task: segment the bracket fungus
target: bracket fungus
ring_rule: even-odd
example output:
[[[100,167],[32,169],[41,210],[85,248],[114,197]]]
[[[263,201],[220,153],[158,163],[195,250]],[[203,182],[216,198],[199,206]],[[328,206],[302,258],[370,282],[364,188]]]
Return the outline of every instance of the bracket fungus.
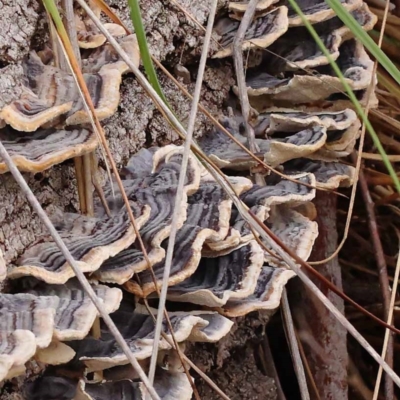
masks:
[[[142,383],[129,380],[124,380],[90,384],[80,380],[75,400],[106,400],[113,399],[136,400],[145,400],[146,391]],[[185,373],[180,372],[168,371],[158,367],[155,374],[154,387],[161,400],[189,400],[192,398],[193,390]]]
[[[49,168],[66,160],[95,150],[98,144],[96,136],[92,131],[83,128],[67,129],[57,129],[53,128],[45,129],[40,129],[31,133],[22,133],[15,130],[10,127],[6,127],[0,130],[0,139],[20,171],[33,172],[39,172]],[[0,157],[0,174],[9,171],[6,165]]]
[[[61,236],[83,272],[95,272],[105,260],[125,249],[135,241],[136,236],[124,207],[117,215],[110,218],[106,217],[100,219],[94,218],[77,217],[75,221],[78,227],[78,232],[63,232]],[[17,265],[9,271],[8,277],[13,279],[25,276],[32,276],[38,279],[51,284],[62,284],[74,276],[74,272],[62,254],[58,247],[51,238],[42,238],[34,245],[24,252]],[[150,207],[146,204],[130,201],[130,205],[137,222],[139,228],[148,220],[150,213]]]
[[[20,98],[0,109],[0,139],[10,154],[19,169],[28,172],[39,172],[68,159],[93,151],[98,145],[97,137],[93,131],[76,125],[90,124],[90,118],[86,110],[78,88],[72,74],[63,71],[52,64],[52,53],[42,58],[32,50],[24,61],[24,78],[22,94]],[[105,43],[87,55],[82,61],[82,69],[85,81],[94,104],[97,117],[101,120],[109,117],[115,113],[120,100],[119,90],[122,77],[129,69],[110,45]],[[126,35],[117,40],[135,64],[139,65],[140,58],[138,44],[135,35]],[[5,164],[0,160],[0,174],[7,171]]]
[[[169,314],[175,337],[178,343],[186,341],[216,342],[228,333],[233,325],[232,321],[215,312],[205,311],[194,311],[190,312],[178,312]],[[128,364],[128,359],[116,343],[106,327],[102,327],[100,339],[88,337],[81,341],[73,342],[69,344],[76,352],[76,359],[82,361],[89,371],[99,371],[113,367]],[[142,313],[132,309],[123,307],[111,316],[137,359],[142,360],[151,356],[154,339],[154,332],[155,326],[152,317],[148,314]],[[159,350],[168,350],[172,347],[163,337],[159,344]],[[171,334],[165,326],[164,331],[171,340]]]
[[[78,44],[80,48],[89,49],[98,48],[106,42],[106,37],[102,34],[94,23],[81,7],[75,6],[74,12],[76,29],[77,31]],[[126,35],[125,29],[120,25],[112,23],[105,23],[104,26],[111,35],[117,37]],[[93,1],[89,0],[89,4],[96,17],[100,19],[101,13],[101,8]]]
[[[271,101],[289,101],[294,104],[307,103],[311,103],[320,100],[328,99],[332,94],[343,92],[344,88],[340,80],[336,75],[330,65],[323,64],[314,68],[312,74],[306,74],[301,70],[308,67],[298,66],[299,70],[289,77],[276,78],[276,76],[285,72],[279,69],[275,71],[268,70],[265,66],[271,66],[270,60],[264,62],[259,66],[248,71],[246,83],[249,96],[261,96]],[[336,61],[340,69],[351,89],[357,91],[366,89],[371,81],[373,72],[373,62],[369,57],[360,42],[354,39],[344,42],[339,49],[340,53]],[[234,88],[235,93],[238,91]]]
[[[255,48],[266,48],[287,31],[288,27],[288,11],[287,7],[282,6],[271,11],[265,15],[255,19],[246,32],[244,41],[241,48],[244,50]],[[215,26],[214,31],[219,38],[219,42],[222,47],[223,48],[213,55],[213,58],[223,58],[232,55],[232,48],[235,35],[240,23],[241,22],[226,18],[218,20]]]

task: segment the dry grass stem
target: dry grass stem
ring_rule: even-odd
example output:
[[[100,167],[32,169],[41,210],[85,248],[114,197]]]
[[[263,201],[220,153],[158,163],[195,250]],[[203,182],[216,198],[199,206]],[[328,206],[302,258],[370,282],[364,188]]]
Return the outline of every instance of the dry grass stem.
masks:
[[[185,140],[183,156],[176,194],[167,250],[166,254],[165,265],[163,273],[163,280],[158,308],[153,348],[149,372],[149,381],[153,382],[155,372],[159,342],[168,287],[168,283],[171,267],[179,217],[186,174],[192,139],[195,125],[199,101],[202,87],[203,79],[213,27],[218,0],[214,0],[211,7],[200,62],[188,125],[187,132]]]
[[[250,151],[254,154],[259,153],[259,149],[255,141],[255,133],[250,121],[250,106],[245,79],[245,72],[244,67],[242,46],[246,32],[253,18],[259,0],[250,0],[235,36],[233,44],[233,54],[236,77],[240,104],[243,117],[246,134]],[[263,177],[260,173],[255,173],[255,180],[257,184],[262,185],[265,181]]]
[[[287,293],[286,289],[283,289],[282,296],[282,310],[283,318],[285,322],[285,331],[287,336],[294,367],[295,372],[298,382],[301,396],[302,400],[310,400],[310,395],[308,389],[305,373],[301,357],[299,350],[293,319],[291,314],[289,302],[287,297]]]
[[[397,261],[394,278],[393,285],[391,291],[391,295],[388,313],[387,318],[387,323],[392,324],[395,303],[397,291],[400,272],[400,240],[399,243],[399,249]],[[388,347],[390,346],[389,342],[391,341],[393,346],[393,336],[391,331],[387,330],[385,332],[383,347],[382,350],[382,358],[385,358],[387,353]],[[380,365],[378,372],[375,385],[374,391],[373,400],[377,400],[379,393],[379,389],[383,371]],[[399,239],[400,237],[399,231],[397,232]]]

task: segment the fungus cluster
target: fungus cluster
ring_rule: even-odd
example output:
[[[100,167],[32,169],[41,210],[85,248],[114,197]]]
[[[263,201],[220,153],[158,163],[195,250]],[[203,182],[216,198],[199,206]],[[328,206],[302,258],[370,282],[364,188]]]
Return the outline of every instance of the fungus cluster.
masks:
[[[240,146],[218,129],[211,130],[197,141],[204,152],[223,170],[237,196],[298,256],[307,261],[318,233],[315,208],[312,203],[318,188],[331,189],[352,185],[355,169],[340,160],[352,152],[360,130],[360,122],[342,95],[343,88],[299,18],[285,1],[261,0],[256,11],[256,16],[245,37],[244,49],[267,48],[273,51],[263,53],[259,64],[249,69],[246,82],[251,102],[258,112],[254,126],[259,159],[286,174],[287,178],[265,172],[265,186],[256,185],[247,176],[256,163]],[[0,252],[0,279],[10,278],[19,289],[10,294],[0,294],[0,381],[25,373],[25,365],[31,358],[48,367],[36,381],[27,385],[27,391],[35,391],[35,398],[96,399],[143,399],[144,389],[106,325],[100,320],[96,309],[75,278],[72,269],[50,236],[42,236],[26,249],[15,265],[7,267]],[[176,340],[183,350],[187,342],[217,342],[231,331],[235,318],[253,312],[272,314],[278,308],[284,285],[295,275],[281,259],[260,245],[255,235],[228,196],[195,156],[190,155],[185,179],[167,298],[174,306],[169,315]],[[65,243],[143,368],[147,370],[154,341],[154,322],[142,299],[157,303],[157,291],[161,286],[183,153],[182,146],[169,145],[141,150],[130,159],[123,171],[123,184],[147,254],[147,260],[127,214],[122,197],[115,183],[109,182],[103,190],[112,214],[106,214],[100,201],[96,204],[94,218],[68,212],[53,222]],[[22,97],[0,110],[0,138],[21,171],[37,172],[96,148],[97,140],[87,124],[89,119],[72,76],[56,67],[45,57],[31,52],[25,63],[25,91]],[[100,120],[111,116],[118,106],[121,77],[129,69],[84,14],[77,13],[79,46],[90,51],[82,61],[82,70]],[[369,84],[374,81],[372,63],[362,46],[327,6],[324,1],[299,1],[300,7],[317,30],[351,86],[362,99]],[[162,399],[191,399],[191,386],[169,342],[161,337],[155,387]],[[246,7],[246,3],[229,3],[230,16],[217,22],[215,30],[222,47],[213,58],[231,56],[234,36]],[[361,0],[345,0],[343,4],[367,31],[377,20]],[[110,23],[108,28],[135,62],[140,63],[136,38]],[[247,146],[241,117],[225,117],[220,121],[237,141]],[[66,370],[75,371],[72,377],[54,375],[51,366],[61,366]],[[163,332],[171,338],[171,333],[164,323]],[[6,165],[0,161],[0,172],[6,172]]]

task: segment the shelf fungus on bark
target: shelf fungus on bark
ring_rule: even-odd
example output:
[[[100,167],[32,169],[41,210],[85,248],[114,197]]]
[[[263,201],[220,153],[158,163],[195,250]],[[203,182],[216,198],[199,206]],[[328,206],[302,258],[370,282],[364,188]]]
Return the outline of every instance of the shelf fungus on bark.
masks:
[[[202,250],[202,255],[205,257],[216,257],[225,255],[242,245],[247,243],[254,238],[253,232],[240,214],[234,205],[232,209],[230,221],[230,227],[227,235],[223,240],[205,244]],[[269,217],[269,208],[261,205],[256,205],[250,208],[250,210],[259,220],[264,221]],[[257,232],[254,232],[258,237]]]
[[[162,246],[162,242],[169,237],[180,170],[180,163],[174,162],[168,162],[160,165],[157,172],[146,177],[142,183],[145,187],[137,186],[135,190],[128,189],[134,196],[135,200],[150,206],[150,217],[140,230],[141,238],[151,266],[161,262],[165,256],[165,250]],[[122,284],[129,280],[134,274],[145,270],[148,266],[139,242],[137,240],[128,248],[106,261],[93,276],[104,282],[111,282]],[[177,227],[181,228],[186,218],[188,203],[187,196],[194,192],[195,187],[199,187],[200,177],[200,168],[195,160],[191,159],[188,170],[186,184],[183,190],[182,202],[179,208],[180,214]]]
[[[210,307],[216,307],[224,305],[230,299],[245,298],[253,293],[263,264],[263,251],[256,241],[253,240],[248,243],[224,256],[213,258],[202,258],[199,265],[194,274],[179,284],[170,288],[168,292],[168,299],[173,301],[188,302],[202,305]]]
[[[124,380],[95,383],[87,383],[83,380],[80,380],[78,386],[75,400],[109,400],[113,399],[136,400],[145,400],[146,391],[143,383],[130,380]],[[161,368],[157,368],[155,373],[154,388],[161,400],[189,400],[192,398],[193,390],[186,374],[182,372],[168,371]]]
[[[216,342],[226,335],[231,329],[233,322],[215,312],[201,311],[193,311],[189,312],[178,312],[169,314],[175,337],[178,343],[186,341]],[[129,363],[125,355],[116,343],[114,339],[105,326],[102,326],[101,337],[97,339],[88,337],[81,341],[69,343],[76,353],[76,359],[82,361],[90,371],[98,371],[121,365],[125,365]],[[137,359],[142,360],[151,356],[154,338],[154,322],[151,316],[127,308],[123,308],[112,314],[112,318]],[[168,350],[172,346],[162,337],[159,344],[159,350]],[[171,340],[171,335],[164,323],[163,328]]]
[[[339,187],[348,187],[353,184],[355,172],[355,168],[349,165],[343,164],[339,162],[326,162],[317,160],[303,159],[298,159],[287,162],[283,166],[284,173],[291,174],[301,171],[306,171],[313,174],[316,180],[315,183],[316,187],[327,189],[336,189]]]
[[[53,128],[45,129],[40,129],[31,133],[22,133],[15,130],[10,127],[6,127],[0,130],[0,139],[16,165],[20,171],[32,172],[36,173],[47,169],[68,159],[88,153],[96,149],[98,142],[95,134],[91,131],[83,128],[63,129],[57,129]],[[8,168],[0,157],[0,173],[8,172]]]
[[[249,190],[240,196],[241,200],[249,207],[252,207],[256,205],[262,205],[268,207],[279,204],[297,204],[313,200],[315,196],[315,185],[316,181],[314,175],[310,173],[301,173],[289,176],[292,180],[281,178],[277,178],[275,181],[273,178],[264,186],[255,185]]]
[[[298,6],[302,11],[309,23],[316,24],[333,18],[337,15],[324,0],[301,0],[296,2]],[[288,9],[289,27],[302,26],[303,22],[300,16],[295,11],[288,0],[278,1],[280,0],[261,0],[257,5],[255,11],[255,16],[257,17],[262,16],[269,11],[271,11],[273,5],[286,6]],[[248,6],[248,2],[230,2],[228,6],[230,17],[239,20],[241,20]],[[341,4],[347,11],[351,12],[362,6],[362,0],[341,0]]]
[[[79,47],[85,49],[91,49],[99,47],[106,42],[106,38],[100,31],[92,20],[81,7],[75,7],[74,14]],[[112,23],[105,23],[104,26],[111,35],[117,37],[126,35],[125,29],[120,25]],[[98,19],[101,15],[101,10],[94,1],[89,1],[90,7]]]
[[[28,330],[34,333],[37,347],[46,348],[53,339],[57,341],[76,340],[84,338],[88,333],[97,315],[97,310],[83,290],[77,284],[61,286],[44,286],[26,293],[0,294],[1,313],[2,317],[0,322],[1,332],[11,332],[16,329]],[[98,297],[102,299],[105,308],[109,313],[118,309],[122,296],[120,289],[99,285],[92,286]]]
[[[328,156],[332,161],[332,158],[344,157],[350,154],[360,133],[361,124],[353,110],[346,110],[341,112],[331,113],[309,113],[280,110],[263,112],[258,115],[255,128],[256,137],[269,137],[273,139],[275,135],[282,138],[283,132],[295,132],[299,129],[309,128],[317,125],[325,127],[327,136],[324,145],[315,151],[305,156],[327,161]]]
[[[250,25],[246,32],[242,47],[243,50],[255,48],[265,48],[269,46],[288,30],[288,11],[287,7],[281,6],[269,12],[265,15],[254,20]],[[228,18],[221,19],[215,24],[214,31],[219,38],[219,42],[223,49],[219,51],[212,56],[214,58],[224,58],[232,55],[233,48],[232,48],[235,35],[241,22]]]
[[[236,170],[247,170],[256,163],[252,157],[223,132],[216,128],[203,135],[198,141],[199,145],[209,158],[217,164],[221,168],[228,168]],[[224,118],[221,122],[228,131],[241,143],[245,146],[248,147],[247,137],[239,131],[236,121],[226,118]],[[260,139],[256,138],[255,142],[261,151],[255,154],[259,158],[264,159],[264,154],[270,152],[270,142],[265,139]]]
[[[228,9],[230,13],[229,16],[234,19],[241,20],[246,10],[249,3],[240,1],[241,2],[230,2],[228,5]],[[279,0],[260,0],[257,4],[255,10],[255,17],[259,17],[265,15],[269,11],[271,6],[279,2]]]
[[[23,374],[25,371],[24,364],[36,354],[36,358],[47,363],[69,362],[75,355],[68,346],[63,345],[59,340],[72,340],[84,338],[88,333],[97,315],[97,310],[82,289],[74,289],[54,287],[46,287],[42,290],[34,291],[30,293],[0,294],[0,380],[6,379]],[[107,312],[113,312],[118,308],[123,294],[119,289],[102,286],[94,286],[96,293],[103,301]]]
[[[266,136],[272,135],[276,132],[283,132],[281,131],[292,132],[299,129],[303,129],[313,125],[319,125],[324,126],[327,130],[327,132],[334,131],[341,131],[346,130],[356,123],[358,123],[358,119],[356,114],[351,108],[336,112],[319,112],[309,113],[296,110],[273,108],[260,113],[257,117],[255,128],[256,135],[261,136],[268,135]]]
[[[130,246],[137,239],[133,228],[124,207],[119,213],[111,218],[105,217],[101,219],[76,216],[73,230],[61,232],[62,238],[79,266],[83,272],[92,272],[97,270],[104,261]],[[25,276],[31,276],[50,284],[62,284],[74,276],[73,270],[62,254],[58,247],[51,238],[42,238],[24,252],[19,261],[17,266],[11,269],[8,274],[9,278],[13,279]],[[150,216],[150,209],[148,205],[130,201],[131,208],[136,220],[139,230]]]
[[[285,72],[309,72],[303,69],[316,68],[321,66],[330,64],[328,59],[316,43],[306,27],[294,27],[289,29],[286,33],[281,36],[268,47],[268,51],[262,52],[262,63],[254,69],[261,69],[263,73],[268,73],[275,77]],[[314,27],[331,56],[335,61],[339,56],[341,51],[340,46],[348,40],[354,38],[351,31],[337,16],[327,21],[316,24]],[[352,15],[362,28],[366,31],[372,30],[378,19],[369,9],[364,2],[361,7],[351,13]],[[272,85],[271,81],[268,85]]]
[[[284,205],[273,206],[270,212],[270,216],[266,222],[266,224],[277,237],[295,254],[303,260],[307,260],[311,253],[315,241],[318,235],[318,227],[317,223],[299,213]],[[264,261],[268,263],[269,266],[287,267],[287,264],[274,254],[272,250],[268,245],[264,243],[269,250],[264,252]]]
[[[295,276],[294,272],[285,268],[276,268],[268,266],[263,266],[257,282],[256,289],[252,295],[244,299],[228,301],[223,307],[218,308],[218,311],[222,314],[228,317],[236,317],[243,316],[254,311],[273,311],[279,307],[281,298],[282,291],[288,280]]]
[[[218,241],[224,238],[228,234],[232,202],[217,182],[210,176],[204,176],[200,182],[199,189],[192,195],[188,197],[187,219],[177,233],[175,243],[171,272],[168,284],[174,285],[184,280],[194,273],[201,259],[201,253],[204,243]],[[139,296],[145,297],[156,290],[149,269],[138,274],[140,285],[135,279],[125,283],[125,288]],[[245,178],[237,177],[229,177],[230,183],[238,195],[252,186],[251,181]],[[158,287],[162,286],[162,277],[165,264],[164,260],[152,266]],[[168,238],[162,244],[165,250],[168,245]]]
[[[32,357],[33,357],[36,351],[36,339],[34,333],[25,329],[17,329],[10,331],[12,332],[1,330],[0,333],[0,381],[6,380],[22,374],[25,372],[25,363]]]
[[[300,128],[296,131],[286,132],[277,132],[268,139],[255,138],[255,142],[258,146],[260,151],[254,154],[269,165],[274,167],[294,158],[305,157],[313,153],[322,148],[325,144],[327,139],[326,128],[321,125],[312,125],[306,128]],[[221,168],[228,168],[234,170],[247,170],[258,163],[244,150],[223,132],[217,129],[215,129],[205,134],[198,142],[207,155]],[[247,138],[242,130],[241,123],[238,128],[235,122],[226,118],[223,122],[225,126],[236,139],[243,145],[247,147],[248,143]]]
[[[301,70],[289,73],[280,70],[275,72],[263,66],[272,65],[265,61],[260,66],[248,71],[246,82],[249,96],[254,97],[262,96],[261,99],[255,100],[261,103],[265,100],[274,101],[285,101],[294,104],[305,104],[327,99],[334,94],[344,92],[345,90],[340,80],[336,75],[330,65],[323,64],[316,67],[308,74]],[[337,63],[352,90],[356,91],[365,90],[369,85],[373,79],[373,62],[368,55],[359,41],[353,39],[345,42],[341,45],[338,54]],[[288,76],[286,77],[276,77],[284,73]],[[234,88],[235,93],[238,89]]]
[[[90,118],[86,111],[78,88],[72,75],[50,65],[45,65],[35,52],[31,52],[24,63],[25,81],[25,92],[20,99],[3,108],[0,113],[0,118],[16,130],[24,132],[32,132],[43,126],[47,127],[59,124],[73,125],[86,123],[90,123]],[[109,117],[114,114],[118,106],[120,98],[119,89],[121,82],[121,75],[128,70],[127,65],[116,56],[107,46],[95,53],[93,58],[88,58],[85,69],[84,78],[93,102],[97,117],[101,120]],[[137,42],[134,34],[120,40],[123,47],[135,64],[139,65],[139,55]]]
[[[80,286],[79,282],[75,280],[71,280],[66,285],[50,285],[39,283],[38,286],[28,292],[37,296],[52,296],[58,298],[58,302],[54,321],[55,325],[53,339],[60,341],[80,340],[87,336],[94,323],[95,319],[99,315],[97,309],[94,305],[89,297]],[[122,297],[121,289],[113,288],[103,285],[94,285],[93,288],[97,296],[102,300],[105,310],[109,313],[115,312],[119,307]]]
[[[301,0],[296,2],[302,11],[306,18],[311,24],[315,24],[321,22],[326,21],[336,16],[336,13],[329,6],[324,0]],[[289,23],[289,27],[299,26],[303,25],[302,19],[293,9],[290,4],[289,1],[285,0],[283,4],[288,7]],[[349,12],[351,12],[358,8],[362,5],[362,0],[341,0],[341,5]]]

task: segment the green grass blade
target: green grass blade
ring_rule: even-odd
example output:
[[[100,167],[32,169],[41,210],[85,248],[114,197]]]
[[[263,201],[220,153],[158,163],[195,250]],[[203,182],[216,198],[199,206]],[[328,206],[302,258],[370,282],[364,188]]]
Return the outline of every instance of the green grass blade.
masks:
[[[384,69],[400,84],[400,72],[390,59],[379,47],[372,39],[367,32],[365,32],[354,18],[342,5],[339,0],[326,0],[327,4],[331,7],[346,26],[350,28],[355,37],[357,37],[375,58]]]
[[[376,147],[382,158],[384,164],[393,180],[396,189],[400,194],[400,182],[392,165],[388,158],[386,153],[375,131],[363,110],[363,109],[349,85],[343,75],[340,69],[325,46],[315,30],[306,18],[295,0],[288,0],[292,7],[300,17],[302,21],[321,50],[327,58],[346,91],[350,99],[353,103],[358,114],[364,123]],[[353,20],[371,42],[372,40],[358,25],[354,18]],[[338,0],[325,0],[328,2],[336,1]],[[382,53],[378,46],[373,43],[379,50]]]
[[[168,107],[171,108],[163,92],[160,84],[158,80],[156,72],[153,64],[149,50],[145,32],[142,19],[138,0],[128,0],[128,4],[130,9],[130,14],[137,38],[139,46],[141,56],[144,68],[148,79],[153,88]]]

